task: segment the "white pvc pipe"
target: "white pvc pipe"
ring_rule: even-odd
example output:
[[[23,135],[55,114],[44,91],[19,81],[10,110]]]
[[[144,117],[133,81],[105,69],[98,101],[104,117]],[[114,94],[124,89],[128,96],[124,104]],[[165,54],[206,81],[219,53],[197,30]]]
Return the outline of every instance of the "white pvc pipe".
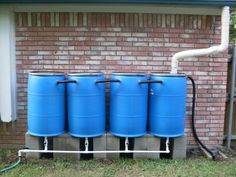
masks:
[[[221,21],[221,44],[217,46],[213,46],[209,48],[203,49],[198,49],[188,50],[176,53],[172,58],[171,67],[171,74],[177,74],[178,72],[178,63],[180,59],[182,59],[192,57],[197,57],[206,55],[215,54],[222,52],[228,48],[229,40],[229,32],[230,14],[230,9],[228,6],[224,6],[222,10]]]
[[[22,153],[56,153],[73,154],[97,154],[114,153],[170,153],[170,151],[168,150],[160,151],[156,150],[158,151],[152,150],[154,151],[142,150],[120,150],[114,151],[116,150],[111,151],[113,150],[105,151],[106,150],[102,151],[74,151],[58,150],[36,150],[26,149],[22,149],[18,151],[18,156],[21,157],[22,155]]]
[[[48,150],[48,141],[47,137],[44,137],[44,150]]]
[[[105,151],[107,150],[101,151],[89,151],[87,147],[85,151],[75,151],[57,150],[47,150],[45,147],[44,150],[36,150],[26,149],[22,149],[18,151],[18,156],[21,157],[22,157],[22,153],[55,153],[72,154],[98,154],[115,153],[170,153],[169,146],[169,138],[167,138],[166,141],[166,149],[162,151],[160,150],[151,150],[153,151],[145,150],[128,150],[128,148],[127,148],[124,150],[111,150]]]

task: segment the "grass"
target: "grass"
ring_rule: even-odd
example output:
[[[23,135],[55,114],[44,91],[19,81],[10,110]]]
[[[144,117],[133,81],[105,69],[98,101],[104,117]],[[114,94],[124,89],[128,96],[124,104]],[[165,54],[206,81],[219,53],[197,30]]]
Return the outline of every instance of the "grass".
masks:
[[[0,176],[3,177],[70,177],[74,177],[78,176],[85,177],[114,177],[174,177],[231,177],[236,176],[236,159],[235,157],[225,161],[215,161],[209,160],[202,158],[198,159],[178,160],[134,160],[130,159],[110,160],[99,160],[77,161],[53,160],[48,159],[32,160],[34,159],[25,161],[18,166],[12,170],[4,173]],[[0,169],[11,162],[5,158],[12,158],[9,151],[0,152]]]

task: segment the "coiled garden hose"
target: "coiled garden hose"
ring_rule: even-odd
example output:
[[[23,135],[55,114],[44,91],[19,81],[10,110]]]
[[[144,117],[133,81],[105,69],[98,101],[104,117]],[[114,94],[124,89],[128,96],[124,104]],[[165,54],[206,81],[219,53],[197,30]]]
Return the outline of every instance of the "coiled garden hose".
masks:
[[[7,171],[12,169],[18,165],[21,161],[21,158],[19,158],[18,161],[11,165],[7,167],[5,167],[5,168],[0,170],[0,174]]]
[[[193,135],[198,144],[204,149],[211,155],[213,160],[215,160],[215,154],[202,143],[197,134],[195,124],[195,111],[196,95],[196,88],[194,80],[192,77],[188,76],[187,78],[191,81],[192,85],[192,95],[193,93],[192,100],[192,109],[191,113],[192,111],[191,120],[191,126]]]

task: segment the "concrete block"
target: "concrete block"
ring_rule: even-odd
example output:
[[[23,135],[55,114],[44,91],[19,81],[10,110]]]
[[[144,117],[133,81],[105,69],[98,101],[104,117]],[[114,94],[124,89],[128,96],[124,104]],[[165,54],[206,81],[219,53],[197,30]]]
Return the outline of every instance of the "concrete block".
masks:
[[[25,146],[30,149],[37,150],[42,150],[43,148],[43,141],[42,137],[38,137],[30,135],[28,132],[25,135]],[[41,157],[41,153],[27,153],[26,156],[28,158],[39,158]]]
[[[120,150],[120,138],[112,135],[108,133],[106,135],[106,141],[107,145],[106,143],[107,148],[105,149],[110,150]],[[115,159],[119,158],[120,154],[116,153],[109,153],[108,155],[107,153],[107,158],[110,159]]]
[[[53,149],[56,150],[63,150],[72,151],[76,151],[80,150],[80,139],[78,138],[73,137],[68,134],[66,134],[56,137],[53,138]],[[54,158],[62,158],[67,159],[80,160],[80,154],[62,154],[54,153]]]
[[[147,150],[147,137],[145,136],[142,137],[134,138],[134,150]],[[147,153],[133,153],[133,157],[134,159],[141,158],[147,158]]]
[[[66,143],[68,136],[67,134],[59,136],[53,138],[53,150],[67,150],[67,145]],[[54,153],[53,156],[55,159],[61,158],[66,159],[66,154],[64,154]]]
[[[174,138],[174,141],[172,153],[172,159],[184,159],[186,158],[187,144],[187,137],[185,136],[180,137]]]
[[[156,150],[160,150],[160,144],[161,146],[160,138],[154,136],[148,135],[146,135],[147,143],[147,150],[153,151]],[[158,153],[148,153],[147,156],[147,158],[152,159],[158,159],[160,158],[160,154]]]
[[[76,151],[80,150],[80,139],[75,137],[73,137],[69,135],[68,134],[69,138],[68,136],[66,143],[67,147],[67,150]],[[65,156],[69,159],[80,160],[80,154],[67,154],[67,156]]]
[[[96,151],[102,151],[106,150],[106,135],[102,135],[104,136],[101,136],[93,138],[93,150]],[[106,155],[105,153],[103,154],[96,154],[96,153],[93,155],[94,159],[106,159]]]

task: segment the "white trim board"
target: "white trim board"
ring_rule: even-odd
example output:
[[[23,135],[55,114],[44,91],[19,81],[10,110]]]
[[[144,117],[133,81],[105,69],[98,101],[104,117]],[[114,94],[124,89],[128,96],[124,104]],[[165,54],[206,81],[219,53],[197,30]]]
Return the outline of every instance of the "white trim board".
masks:
[[[11,5],[5,4],[0,4],[0,9],[9,7],[13,8],[15,12],[94,12],[127,13],[147,13],[170,14],[181,14],[198,15],[220,15],[221,13],[221,8],[219,7],[214,7],[192,6],[176,6],[172,5],[166,6],[168,5],[146,4],[74,4],[68,3],[60,4],[54,3],[56,4],[9,4]]]
[[[14,18],[14,14],[12,10],[10,9],[5,9],[0,11],[0,50],[1,48],[0,57],[0,115],[1,121],[5,122],[9,122],[16,119],[16,81],[15,48],[15,33]]]

